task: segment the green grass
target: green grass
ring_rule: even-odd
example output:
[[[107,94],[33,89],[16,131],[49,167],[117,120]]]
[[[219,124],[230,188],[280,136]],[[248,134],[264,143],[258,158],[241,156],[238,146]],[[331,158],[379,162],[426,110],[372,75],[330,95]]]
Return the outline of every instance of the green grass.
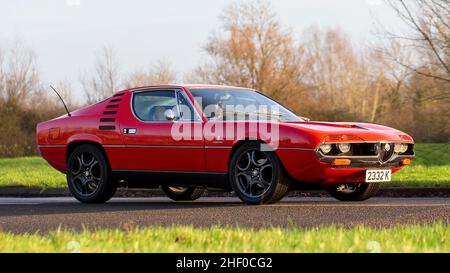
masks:
[[[450,187],[450,144],[417,144],[415,147],[416,157],[413,161],[412,165],[403,169],[399,172],[393,175],[393,182],[385,185],[387,186],[402,187]],[[18,186],[43,188],[54,187],[66,187],[66,183],[65,176],[52,168],[41,157],[22,157],[24,158],[0,159],[0,186]]]
[[[377,229],[360,226],[348,229],[331,226],[311,229],[287,228],[271,228],[255,229],[223,227],[197,228],[189,226],[130,228],[124,230],[68,231],[54,231],[45,235],[31,234],[16,235],[9,233],[0,233],[0,252],[70,252],[74,251],[87,252],[450,252],[450,228],[448,224],[440,223],[436,223],[425,226],[415,225],[406,225],[383,229]]]
[[[415,158],[412,162],[411,166],[404,168],[392,176],[393,182],[388,185],[402,187],[450,187],[450,144],[415,144]]]
[[[16,158],[0,159],[0,186],[13,186],[36,187],[40,188],[59,187],[66,187],[66,182],[65,175],[57,171],[50,166],[48,164],[45,160],[39,157],[24,157],[20,158]]]

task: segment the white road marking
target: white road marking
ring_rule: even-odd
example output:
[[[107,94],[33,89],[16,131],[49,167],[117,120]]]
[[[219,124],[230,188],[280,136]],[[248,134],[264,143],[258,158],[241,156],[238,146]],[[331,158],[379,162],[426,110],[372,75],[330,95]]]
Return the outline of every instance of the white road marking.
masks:
[[[37,205],[42,203],[30,202],[0,202],[0,205]]]
[[[309,207],[313,206],[316,207],[420,207],[441,206],[450,206],[448,203],[442,204],[437,203],[439,204],[434,203],[430,204],[413,204],[415,203],[409,204],[341,204],[337,203],[335,204],[279,204],[265,205],[263,206],[284,207]]]
[[[374,198],[367,202],[362,202],[348,203],[337,201],[332,198],[326,197],[287,197],[279,203],[261,206],[276,207],[446,207],[450,206],[450,198]],[[207,204],[215,204],[225,206],[246,206],[237,197],[206,197],[194,202],[176,202],[164,197],[139,197],[127,198],[117,197],[105,204],[129,204],[152,205],[152,203],[167,203],[167,205],[180,204],[190,205],[193,207],[198,204],[206,203]],[[75,205],[80,203],[72,197],[46,197],[26,198],[0,197],[0,205],[6,206],[9,205],[34,205],[45,204],[57,206],[62,203]]]

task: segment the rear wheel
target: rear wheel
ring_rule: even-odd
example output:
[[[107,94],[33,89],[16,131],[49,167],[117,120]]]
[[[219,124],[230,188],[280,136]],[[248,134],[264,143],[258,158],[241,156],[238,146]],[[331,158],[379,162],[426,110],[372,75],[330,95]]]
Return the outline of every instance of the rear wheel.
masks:
[[[102,203],[107,201],[115,194],[117,187],[117,183],[112,179],[111,179],[109,166],[106,158],[100,150],[92,145],[84,144],[75,148],[73,152],[69,156],[66,175],[69,189],[73,196],[78,200],[85,203]]]
[[[185,187],[165,186],[161,186],[162,189],[169,198],[176,201],[192,201],[197,199],[201,197],[206,192],[206,188],[200,187]]]
[[[276,154],[272,151],[261,151],[261,143],[252,142],[248,142],[239,147],[234,154],[231,160],[230,169],[230,182],[233,189],[241,200],[248,204],[266,204],[278,202],[289,190],[290,186],[290,181],[284,172]]]
[[[362,183],[360,184],[344,184],[335,186],[328,190],[331,195],[335,198],[341,201],[363,201],[368,199],[376,194],[380,188],[381,185],[378,183]]]

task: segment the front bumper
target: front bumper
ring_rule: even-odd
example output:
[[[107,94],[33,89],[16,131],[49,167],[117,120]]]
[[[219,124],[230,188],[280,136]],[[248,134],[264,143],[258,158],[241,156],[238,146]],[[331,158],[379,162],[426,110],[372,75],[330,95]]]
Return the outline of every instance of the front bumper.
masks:
[[[330,157],[325,156],[319,157],[319,161],[332,165],[333,160],[341,158],[344,159],[351,159],[351,164],[347,166],[340,166],[337,168],[398,168],[402,167],[402,159],[413,159],[415,155],[398,155],[394,154],[389,160],[385,162],[381,161],[378,156],[339,156],[335,157],[329,156]]]
[[[401,161],[406,158],[410,159],[414,158],[414,154],[406,155],[399,155],[395,154],[386,161],[382,163],[377,156],[343,156],[340,158],[351,159],[351,164],[348,166],[333,166],[331,161],[337,157],[319,157],[317,151],[281,150],[277,152],[287,173],[295,180],[300,182],[321,184],[323,185],[339,183],[361,183],[365,182],[365,171],[369,169],[391,169],[392,174],[398,171],[403,167]]]
[[[337,184],[350,183],[365,183],[366,170],[371,169],[391,169],[392,174],[400,170],[402,167],[379,167],[357,168],[353,167],[341,168],[343,167],[338,168],[334,168],[326,167],[321,171],[322,177],[317,181],[323,184],[334,184],[339,183]]]
[[[394,143],[389,143],[379,142],[365,145],[372,145],[377,148],[376,150],[376,154],[368,155],[341,155],[329,156],[325,155],[318,149],[316,150],[317,158],[322,166],[322,171],[323,175],[322,182],[326,184],[334,183],[365,182],[365,174],[367,169],[390,169],[393,174],[402,168],[404,159],[414,159],[413,144],[408,144],[408,150],[403,154],[394,153]],[[333,163],[337,159],[347,159],[351,160],[351,164],[343,166],[334,166]],[[381,146],[386,144],[391,147],[388,152],[381,149]]]

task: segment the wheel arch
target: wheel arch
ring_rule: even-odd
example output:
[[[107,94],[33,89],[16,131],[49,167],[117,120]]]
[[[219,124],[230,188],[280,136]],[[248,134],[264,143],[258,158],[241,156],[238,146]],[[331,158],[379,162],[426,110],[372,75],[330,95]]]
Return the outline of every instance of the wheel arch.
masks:
[[[78,147],[84,144],[92,145],[93,146],[97,148],[103,155],[106,159],[106,162],[109,168],[111,168],[111,167],[108,156],[105,150],[102,145],[98,142],[91,140],[81,139],[79,140],[75,140],[67,144],[66,153],[66,163],[68,162],[70,154]]]
[[[230,170],[231,166],[231,162],[232,158],[236,152],[240,147],[246,143],[252,142],[269,145],[266,142],[260,139],[255,139],[245,138],[236,142],[233,146],[228,159],[228,170]],[[283,172],[290,177],[290,176],[285,167],[282,160],[280,158],[278,154],[275,150],[274,153],[277,158],[279,162]]]
[[[280,200],[284,196],[288,193],[291,188],[292,178],[286,170],[281,159],[274,149],[273,154],[278,161],[277,165],[279,166],[278,175],[274,181],[272,175],[272,182],[274,182],[274,186],[264,187],[264,191],[261,196],[250,196],[243,192],[236,179],[232,178],[233,171],[231,162],[233,158],[236,154],[239,148],[248,143],[264,144],[269,145],[261,139],[242,139],[235,143],[230,154],[229,163],[229,180],[230,186],[237,194],[240,199],[245,202],[249,204],[268,204],[276,202]]]

